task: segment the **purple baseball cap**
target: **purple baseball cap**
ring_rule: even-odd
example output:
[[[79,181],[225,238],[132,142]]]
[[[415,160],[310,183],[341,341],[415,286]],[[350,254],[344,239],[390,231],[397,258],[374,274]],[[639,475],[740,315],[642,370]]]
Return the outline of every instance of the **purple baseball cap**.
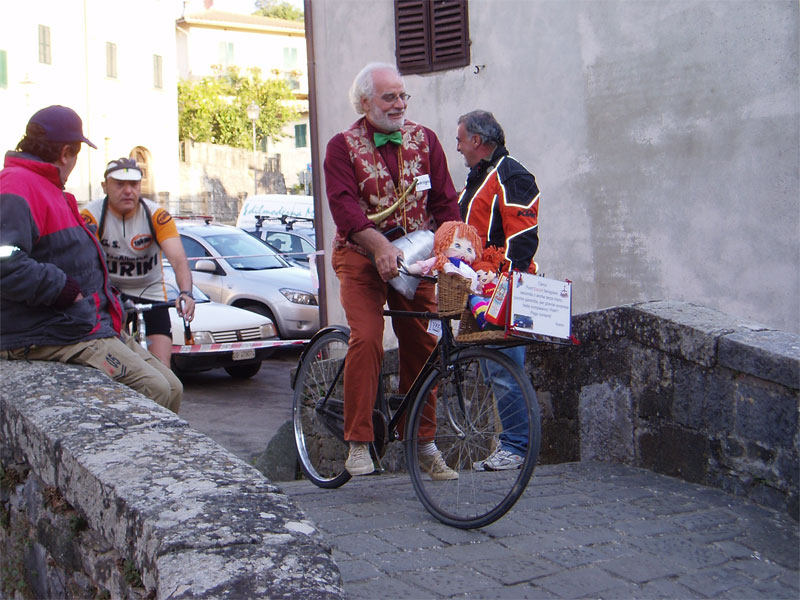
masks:
[[[30,118],[29,122],[41,126],[45,132],[45,139],[51,142],[66,143],[83,142],[93,148],[98,148],[82,134],[82,121],[76,112],[70,108],[58,105],[54,105],[41,109]]]

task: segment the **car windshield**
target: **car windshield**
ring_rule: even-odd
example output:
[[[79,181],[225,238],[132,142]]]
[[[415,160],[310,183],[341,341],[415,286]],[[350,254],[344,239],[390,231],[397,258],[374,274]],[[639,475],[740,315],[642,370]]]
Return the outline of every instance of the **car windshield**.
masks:
[[[203,236],[205,241],[235,269],[240,270],[259,270],[281,268],[289,266],[270,246],[258,239],[243,232]]]

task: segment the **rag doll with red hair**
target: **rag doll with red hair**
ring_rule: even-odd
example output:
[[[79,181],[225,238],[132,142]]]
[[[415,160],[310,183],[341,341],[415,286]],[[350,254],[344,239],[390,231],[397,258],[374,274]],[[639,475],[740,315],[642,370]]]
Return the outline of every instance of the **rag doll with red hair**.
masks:
[[[460,221],[449,221],[442,224],[436,232],[434,237],[433,256],[405,267],[410,274],[423,275],[441,273],[456,273],[470,280],[472,291],[477,292],[478,288],[478,276],[471,265],[482,257],[482,243],[475,227]]]
[[[478,280],[478,292],[469,296],[469,303],[470,309],[478,325],[483,330],[486,326],[485,314],[487,310],[505,260],[503,252],[495,246],[489,246],[483,250],[482,258],[471,266],[476,272]]]

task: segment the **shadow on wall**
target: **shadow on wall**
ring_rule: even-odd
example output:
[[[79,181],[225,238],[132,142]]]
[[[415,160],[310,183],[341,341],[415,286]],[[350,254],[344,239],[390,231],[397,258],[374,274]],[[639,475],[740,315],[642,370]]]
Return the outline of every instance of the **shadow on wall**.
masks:
[[[217,222],[235,224],[242,204],[248,195],[248,192],[240,192],[235,195],[229,193],[223,181],[218,177],[212,176],[204,169],[202,180],[198,186],[202,191],[189,196],[181,196],[178,215],[212,215]],[[268,172],[261,172],[257,182],[258,193],[265,194],[286,194],[286,188],[283,174],[279,172]]]
[[[268,171],[261,171],[257,181],[257,194],[287,194],[284,175],[280,172]]]

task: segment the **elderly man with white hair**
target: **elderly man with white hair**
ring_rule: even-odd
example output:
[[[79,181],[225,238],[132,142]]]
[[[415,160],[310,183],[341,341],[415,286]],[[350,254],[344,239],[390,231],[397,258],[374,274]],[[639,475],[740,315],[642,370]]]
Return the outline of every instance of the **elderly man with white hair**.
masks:
[[[375,470],[368,446],[373,440],[373,409],[383,354],[383,305],[388,302],[389,309],[412,311],[436,311],[434,288],[430,282],[420,283],[412,300],[407,298],[386,283],[398,275],[398,259],[403,253],[390,242],[396,236],[422,229],[434,230],[447,221],[460,220],[456,193],[441,144],[433,131],[405,118],[410,96],[397,69],[392,64],[370,63],[356,77],[350,91],[350,98],[357,113],[363,116],[328,142],[324,164],[327,195],[336,230],[333,246],[332,264],[340,283],[340,297],[351,333],[344,377],[344,436],[350,447],[345,467],[351,475],[365,475]],[[400,369],[399,393],[406,393],[437,342],[420,319],[403,319],[401,323],[392,323],[398,340]],[[420,445],[420,464],[434,480],[457,479],[459,474],[447,466],[433,441]],[[420,434],[435,434],[435,408],[431,397]],[[405,195],[395,211],[389,210]]]

